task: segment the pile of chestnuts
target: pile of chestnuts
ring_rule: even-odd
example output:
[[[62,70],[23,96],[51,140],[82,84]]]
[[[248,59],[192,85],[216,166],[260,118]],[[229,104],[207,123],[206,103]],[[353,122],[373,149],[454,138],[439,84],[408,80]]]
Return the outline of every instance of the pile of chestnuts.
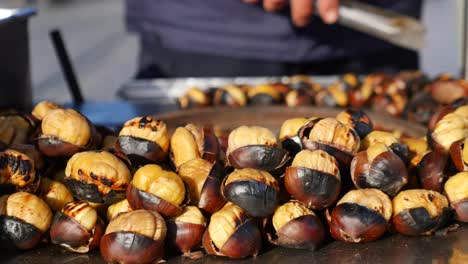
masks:
[[[350,243],[364,243],[377,240],[387,233],[399,233],[411,236],[433,234],[448,228],[453,221],[468,222],[468,103],[451,104],[432,116],[426,137],[413,138],[400,133],[377,130],[365,111],[347,109],[334,117],[293,118],[283,122],[278,135],[262,126],[239,126],[220,139],[211,127],[189,124],[175,128],[172,134],[164,122],[152,116],[136,117],[125,123],[120,131],[116,133],[93,124],[79,112],[48,102],[40,102],[30,114],[11,113],[0,117],[0,246],[22,251],[49,242],[72,252],[83,253],[99,249],[104,261],[124,263],[155,263],[176,254],[189,258],[199,258],[206,254],[237,259],[256,256],[263,253],[267,244],[289,248],[319,250],[330,238]],[[309,96],[315,95],[328,102],[337,96],[339,105],[364,105],[370,88],[379,96],[394,91],[399,96],[406,91],[416,92],[423,76],[402,74],[392,79],[382,75],[369,75],[359,87],[359,80],[352,75],[347,75],[326,92],[306,78],[292,77],[291,86]],[[277,103],[290,97],[291,88],[279,83],[252,88],[230,86],[211,91],[216,104]],[[209,104],[210,99],[195,89],[193,98],[185,98],[184,105]],[[432,82],[434,95],[441,93]],[[347,92],[355,96],[348,103]],[[444,104],[451,101],[444,97]]]

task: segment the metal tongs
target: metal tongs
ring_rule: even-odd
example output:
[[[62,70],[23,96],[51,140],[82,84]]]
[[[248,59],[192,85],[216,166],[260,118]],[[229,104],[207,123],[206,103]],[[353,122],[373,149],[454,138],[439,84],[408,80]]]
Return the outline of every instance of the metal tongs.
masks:
[[[359,2],[351,0],[342,0],[340,2],[338,23],[345,26],[360,31],[402,47],[417,51],[421,50],[424,46],[425,32],[425,28],[420,21],[411,17],[403,15],[397,13]]]

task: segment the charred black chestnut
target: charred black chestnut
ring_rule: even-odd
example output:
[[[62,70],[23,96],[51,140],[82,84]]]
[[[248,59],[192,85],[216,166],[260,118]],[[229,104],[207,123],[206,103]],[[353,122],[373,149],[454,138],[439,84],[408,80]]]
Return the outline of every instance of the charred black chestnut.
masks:
[[[286,169],[284,184],[288,193],[308,207],[319,210],[327,207],[334,203],[338,197],[341,187],[341,182],[340,173],[337,162],[334,157],[321,150],[309,151],[311,150],[301,150],[295,157],[290,167]]]
[[[211,101],[209,95],[202,90],[196,87],[191,87],[185,92],[183,96],[178,99],[178,103],[181,109],[194,108],[201,107],[205,107],[211,104]]]
[[[231,85],[227,85],[216,89],[214,93],[213,102],[214,105],[218,106],[220,105],[235,106],[237,107],[246,105],[247,103],[247,97],[243,90],[238,86]]]
[[[359,135],[360,139],[364,139],[373,129],[373,124],[368,115],[362,111],[358,110],[357,110],[348,109],[341,112],[337,115],[336,119],[342,123],[347,125],[353,128],[356,132]]]
[[[24,191],[34,193],[38,189],[40,181],[39,175],[36,171],[34,159],[23,153],[12,149],[8,149],[0,153],[0,195],[17,191]]]
[[[167,241],[169,245],[176,249],[184,254],[184,256],[191,257],[190,251],[200,245],[206,225],[206,220],[201,211],[197,207],[193,206],[186,206],[180,215],[172,218],[167,221]]]
[[[73,201],[73,196],[66,186],[61,182],[49,179],[50,178],[42,177],[40,184],[40,192],[39,190],[40,195],[53,211],[60,211],[66,204]]]
[[[461,172],[449,178],[445,184],[444,190],[449,200],[451,206],[455,211],[455,219],[462,222],[468,222],[468,172]]]

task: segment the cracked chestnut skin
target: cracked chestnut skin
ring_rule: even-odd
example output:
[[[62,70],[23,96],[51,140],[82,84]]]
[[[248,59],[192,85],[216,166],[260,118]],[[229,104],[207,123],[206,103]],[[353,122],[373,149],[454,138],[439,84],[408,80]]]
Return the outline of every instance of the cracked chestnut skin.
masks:
[[[220,210],[212,215],[208,227],[205,232],[202,239],[203,246],[209,255],[223,256],[235,259],[245,258],[249,256],[256,256],[261,248],[262,243],[262,239],[260,231],[254,223],[240,207],[231,203],[228,203]]]
[[[226,199],[242,208],[247,214],[253,217],[265,217],[273,213],[278,203],[280,188],[278,182],[272,175],[267,172],[248,168],[236,170],[227,176],[224,183],[221,187],[221,192]]]
[[[331,215],[327,210],[327,220],[329,224],[331,236],[335,239],[350,243],[363,243],[376,240],[382,236],[387,230],[392,211],[392,206],[391,201],[386,194],[376,189],[361,189],[350,191],[338,202],[336,207],[332,210]]]
[[[468,172],[460,172],[450,177],[445,184],[444,189],[445,193],[449,200],[451,206],[455,212],[455,219],[461,222],[468,222]]]
[[[288,193],[308,207],[318,210],[325,208],[333,204],[337,199],[341,189],[341,179],[339,166],[335,158],[324,151],[320,150],[303,150],[297,154],[292,163],[286,170],[284,184]]]
[[[301,152],[302,146],[301,141],[298,135],[299,129],[311,120],[316,119],[313,117],[309,118],[294,118],[286,120],[282,123],[279,134],[279,139],[281,143],[283,149],[288,150],[290,155],[295,156],[300,150]]]
[[[451,159],[457,170],[462,171],[468,171],[468,136],[464,139],[460,140],[453,143],[450,148],[449,151],[451,158]]]
[[[340,122],[349,126],[353,128],[356,132],[359,135],[360,139],[364,139],[366,135],[373,131],[373,124],[368,115],[364,111],[350,109],[346,109],[338,114],[336,118]]]
[[[206,220],[201,211],[197,207],[193,206],[186,206],[180,215],[167,220],[167,229],[168,229],[166,242],[171,246],[184,254],[184,256],[190,257],[190,251],[200,245],[206,225],[207,225]]]
[[[401,191],[392,201],[393,209],[392,223],[396,230],[401,234],[414,236],[417,235],[430,235],[447,224],[452,215],[447,198],[438,192],[429,190],[417,189]]]
[[[38,172],[36,172],[35,163],[31,157],[19,151],[11,149],[8,149],[0,153],[0,195],[17,191],[24,191],[34,193],[38,189],[40,181],[40,177]]]

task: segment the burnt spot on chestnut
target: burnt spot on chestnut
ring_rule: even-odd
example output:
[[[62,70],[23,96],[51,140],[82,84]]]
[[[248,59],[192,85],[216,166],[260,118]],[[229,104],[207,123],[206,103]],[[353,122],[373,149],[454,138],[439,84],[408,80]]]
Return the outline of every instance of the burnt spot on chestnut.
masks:
[[[226,85],[215,90],[213,98],[213,104],[217,106],[222,105],[233,106],[237,107],[246,105],[247,103],[247,96],[241,88],[241,87],[233,85]]]
[[[277,180],[267,172],[248,168],[236,170],[227,176],[224,183],[221,188],[222,193],[225,198],[243,209],[249,215],[253,217],[265,217],[272,214],[278,203],[278,196],[280,189]]]
[[[10,193],[16,191],[24,191],[34,193],[38,188],[40,180],[35,168],[34,160],[24,153],[12,149],[8,149],[0,153],[0,194],[5,193]]]
[[[190,257],[190,251],[200,245],[206,225],[206,220],[201,211],[197,207],[193,206],[188,206],[184,208],[181,214],[168,220],[167,225],[168,232],[167,233],[167,241],[170,246],[185,254],[184,256]]]
[[[292,163],[286,170],[285,179],[284,184],[288,193],[308,207],[319,210],[327,207],[334,203],[338,197],[341,189],[341,179],[338,164],[334,157],[321,150],[309,151],[311,150],[303,150],[297,154]]]
[[[185,92],[183,96],[178,99],[178,103],[180,108],[183,109],[192,108],[203,107],[207,106],[211,104],[211,101],[209,95],[202,90],[196,87],[191,87]]]
[[[468,137],[465,137],[467,138],[455,142],[452,144],[449,150],[452,161],[458,171],[468,171]]]
[[[455,219],[462,222],[468,222],[468,172],[461,172],[449,178],[445,184],[444,189],[449,201],[451,206],[455,212]]]
[[[401,191],[392,201],[393,207],[393,214],[392,221],[395,228],[398,232],[407,235],[428,235],[432,234],[437,230],[445,225],[449,221],[451,214],[447,198],[441,194],[435,191],[418,189]]]
[[[353,128],[356,132],[359,135],[360,139],[364,139],[373,129],[373,124],[369,117],[364,111],[348,109],[341,112],[337,115],[336,119],[342,123],[347,125]]]

